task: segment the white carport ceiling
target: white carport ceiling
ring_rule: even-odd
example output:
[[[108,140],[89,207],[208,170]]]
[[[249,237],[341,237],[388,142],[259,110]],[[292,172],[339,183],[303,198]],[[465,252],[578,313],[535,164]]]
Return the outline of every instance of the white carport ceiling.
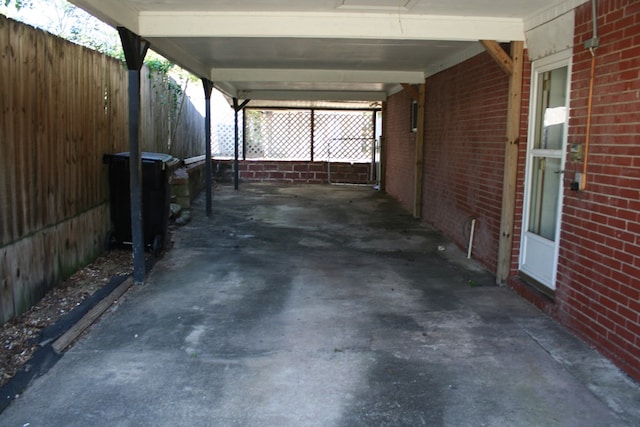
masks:
[[[123,26],[150,42],[151,48],[197,75],[209,79],[228,96],[241,99],[282,100],[343,100],[382,101],[402,83],[414,84],[423,82],[425,77],[468,58],[482,50],[478,40],[484,39],[501,41],[524,40],[526,29],[568,11],[585,0],[456,0],[70,0],[112,26]]]

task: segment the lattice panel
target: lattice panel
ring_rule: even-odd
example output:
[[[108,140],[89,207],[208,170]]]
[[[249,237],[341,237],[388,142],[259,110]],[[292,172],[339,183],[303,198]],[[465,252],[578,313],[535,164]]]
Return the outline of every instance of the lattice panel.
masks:
[[[311,110],[245,110],[246,118],[246,159],[291,160],[311,160]]]
[[[232,108],[221,108],[212,115],[212,156],[216,158],[234,158],[234,153],[235,133],[234,126],[234,112]],[[242,159],[242,112],[238,114],[239,126],[239,155]]]
[[[315,116],[314,123],[315,130],[314,137],[314,159],[320,161],[347,162],[370,162],[373,154],[374,133],[373,120],[375,113],[370,111],[318,111]]]

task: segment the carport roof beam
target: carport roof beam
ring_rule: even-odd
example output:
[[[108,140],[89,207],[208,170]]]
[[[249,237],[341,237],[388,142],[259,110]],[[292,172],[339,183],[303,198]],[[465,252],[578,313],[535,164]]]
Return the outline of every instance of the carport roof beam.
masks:
[[[385,101],[387,98],[387,93],[384,91],[306,91],[302,90],[298,91],[286,90],[287,91],[269,90],[242,90],[238,92],[238,98],[243,99],[274,100],[286,100],[329,101],[343,100],[354,101]]]
[[[348,70],[296,69],[270,69],[258,68],[254,69],[242,68],[215,68],[211,70],[211,81],[241,82],[249,81],[254,82],[330,82],[353,83],[387,83],[396,84],[400,83],[419,84],[424,82],[424,72],[420,71]]]
[[[140,33],[146,37],[266,37],[386,39],[407,40],[447,40],[472,41],[484,39],[497,40],[524,40],[524,25],[522,19],[516,18],[460,16],[394,14],[378,13],[260,12],[216,12],[204,11],[186,12],[164,11],[146,11],[139,14],[138,21]]]

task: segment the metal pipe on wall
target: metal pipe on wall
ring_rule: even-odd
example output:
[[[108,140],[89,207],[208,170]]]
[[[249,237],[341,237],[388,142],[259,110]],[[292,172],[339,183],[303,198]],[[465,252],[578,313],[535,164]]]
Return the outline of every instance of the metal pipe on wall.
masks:
[[[585,47],[589,50],[592,56],[591,60],[589,89],[587,109],[587,118],[585,135],[584,154],[583,168],[579,188],[582,192],[586,189],[587,183],[588,161],[589,150],[591,135],[591,127],[593,95],[595,76],[595,61],[596,59],[595,50],[599,45],[597,20],[598,16],[597,13],[596,0],[592,0],[592,38],[585,43]]]
[[[470,230],[468,246],[467,257],[469,260],[471,257],[473,244],[475,231],[476,223],[476,218],[472,218],[471,221],[471,226]]]

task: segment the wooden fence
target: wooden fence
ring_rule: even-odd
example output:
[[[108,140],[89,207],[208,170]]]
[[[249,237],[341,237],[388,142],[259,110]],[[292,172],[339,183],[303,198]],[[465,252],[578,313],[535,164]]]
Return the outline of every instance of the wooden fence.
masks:
[[[141,145],[146,151],[168,153],[181,159],[202,155],[205,151],[205,130],[203,117],[185,94],[184,87],[180,91],[176,91],[177,86],[176,82],[168,83],[169,77],[151,73],[146,65],[141,72],[141,90],[142,98],[141,125],[142,129],[141,140]]]
[[[127,72],[122,62],[68,42],[0,15],[0,324],[26,310],[63,278],[94,259],[104,248],[103,242],[110,228],[107,170],[102,161],[104,153],[128,151],[128,133]],[[181,108],[185,129],[173,131],[166,123],[170,106],[157,101],[163,90],[148,83],[142,90],[143,129],[141,134],[142,150],[147,151],[172,152],[182,157],[204,154],[204,119],[188,102]],[[170,134],[175,136],[171,148],[167,142]]]

